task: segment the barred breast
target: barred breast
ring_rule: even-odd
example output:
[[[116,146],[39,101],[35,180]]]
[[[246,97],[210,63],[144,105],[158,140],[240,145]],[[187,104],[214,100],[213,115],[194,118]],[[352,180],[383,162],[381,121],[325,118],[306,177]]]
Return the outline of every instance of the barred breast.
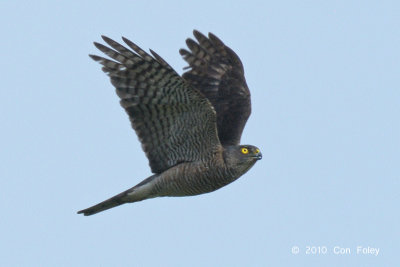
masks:
[[[154,185],[155,195],[160,196],[186,196],[197,195],[214,191],[236,180],[239,176],[237,175],[224,164],[214,164],[211,162],[195,162],[191,163],[182,163],[169,169],[160,175]]]

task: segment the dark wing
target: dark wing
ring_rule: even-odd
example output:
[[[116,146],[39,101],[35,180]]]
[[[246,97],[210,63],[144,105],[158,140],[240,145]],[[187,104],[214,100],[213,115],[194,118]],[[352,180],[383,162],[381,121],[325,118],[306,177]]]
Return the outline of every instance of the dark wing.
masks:
[[[216,125],[216,113],[208,99],[194,89],[175,72],[162,58],[152,51],[154,58],[126,38],[122,38],[132,51],[103,35],[104,40],[112,49],[98,43],[94,43],[98,49],[114,60],[110,60],[102,57],[91,55],[91,58],[103,65],[102,70],[110,76],[111,82],[116,88],[117,93],[121,100],[121,106],[125,109],[138,136],[149,161],[152,172],[159,173],[181,162],[187,162],[200,161],[212,156],[214,151],[220,148],[220,143],[218,139]]]
[[[183,74],[183,78],[200,91],[208,98],[216,110],[218,135],[222,145],[239,145],[242,132],[249,116],[251,112],[251,106],[250,93],[245,80],[243,66],[238,56],[218,38],[210,32],[208,38],[194,29],[194,35],[198,42],[190,39],[185,40],[190,51],[181,48],[180,53],[189,65],[190,70]]]

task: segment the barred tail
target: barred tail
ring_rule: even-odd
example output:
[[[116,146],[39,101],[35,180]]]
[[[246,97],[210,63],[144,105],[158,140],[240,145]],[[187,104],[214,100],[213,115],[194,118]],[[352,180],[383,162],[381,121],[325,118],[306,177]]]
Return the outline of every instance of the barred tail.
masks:
[[[77,212],[78,214],[82,214],[86,216],[89,216],[100,212],[123,204],[128,203],[122,199],[126,196],[126,191],[124,192],[113,197],[109,199],[95,205],[91,207]]]
[[[130,203],[135,202],[154,197],[151,193],[152,183],[150,183],[153,179],[157,177],[157,175],[153,175],[143,181],[137,185],[109,199],[83,210],[77,212],[78,214],[82,214],[88,216],[104,211],[126,203]]]

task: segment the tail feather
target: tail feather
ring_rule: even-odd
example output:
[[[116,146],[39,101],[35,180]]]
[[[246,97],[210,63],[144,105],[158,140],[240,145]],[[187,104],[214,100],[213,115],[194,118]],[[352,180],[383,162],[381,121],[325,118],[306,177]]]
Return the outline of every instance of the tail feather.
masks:
[[[126,196],[126,191],[124,192],[104,201],[93,206],[83,210],[77,212],[78,214],[82,214],[86,216],[89,216],[100,212],[105,210],[110,209],[123,204],[128,203],[122,199]],[[128,190],[129,191],[132,189]]]
[[[155,197],[150,194],[151,192],[151,182],[157,175],[153,175],[141,182],[137,185],[117,195],[95,205],[86,209],[77,212],[78,214],[82,214],[88,216],[119,206],[126,203],[130,203],[140,201],[145,199]]]

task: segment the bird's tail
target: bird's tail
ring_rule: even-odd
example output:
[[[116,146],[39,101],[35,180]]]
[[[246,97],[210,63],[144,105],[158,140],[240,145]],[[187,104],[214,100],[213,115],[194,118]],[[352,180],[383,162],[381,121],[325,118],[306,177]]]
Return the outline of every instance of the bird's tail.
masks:
[[[101,212],[105,210],[110,209],[123,204],[128,203],[140,201],[148,198],[155,197],[150,194],[151,192],[151,182],[157,175],[153,175],[143,181],[137,185],[121,193],[95,205],[86,209],[77,212],[78,214],[82,214],[88,216]]]

